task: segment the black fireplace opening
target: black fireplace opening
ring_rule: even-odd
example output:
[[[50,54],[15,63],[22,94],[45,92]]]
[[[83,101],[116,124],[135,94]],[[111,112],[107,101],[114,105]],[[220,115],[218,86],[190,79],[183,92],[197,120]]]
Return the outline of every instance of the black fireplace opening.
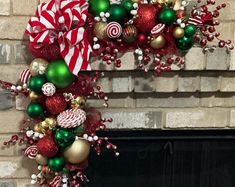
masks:
[[[84,186],[95,187],[235,187],[235,130],[230,131],[222,131],[119,131],[100,133],[99,136],[111,136],[111,142],[117,145],[120,153],[120,157],[116,158],[107,150],[103,151],[102,156],[97,156],[95,152],[92,152],[89,159],[89,166],[86,173],[91,181]]]

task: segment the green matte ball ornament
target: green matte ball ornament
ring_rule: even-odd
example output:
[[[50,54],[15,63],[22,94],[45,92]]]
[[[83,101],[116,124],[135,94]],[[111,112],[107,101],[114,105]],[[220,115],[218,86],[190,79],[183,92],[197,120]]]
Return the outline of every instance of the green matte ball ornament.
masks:
[[[189,38],[184,36],[184,37],[178,40],[177,39],[176,45],[177,43],[177,48],[183,51],[189,50],[193,45],[194,44],[193,39],[194,38]]]
[[[90,0],[88,1],[89,5],[89,13],[93,14],[95,16],[99,16],[101,12],[107,12],[110,6],[110,1],[108,0]]]
[[[159,14],[159,17],[158,18],[159,22],[163,23],[167,25],[169,25],[173,24],[176,20],[176,18],[174,10],[170,8],[163,8]]]
[[[69,129],[61,128],[57,130],[55,134],[55,138],[56,142],[61,148],[65,148],[70,145],[75,141],[75,135],[72,131],[71,129]]]
[[[41,89],[44,83],[46,83],[46,78],[42,75],[36,75],[38,76],[31,77],[28,82],[28,86],[30,89],[30,90],[35,92],[36,93],[40,93],[41,91]]]
[[[58,60],[51,62],[48,66],[46,72],[46,77],[49,82],[53,83],[56,87],[61,88],[65,88],[69,86],[73,83],[75,78],[74,76],[69,70],[67,66],[63,60]]]
[[[196,33],[196,26],[191,24],[189,25],[188,25],[184,28],[185,36],[188,37],[193,37]]]
[[[44,112],[42,106],[36,103],[30,103],[27,108],[27,112],[28,116],[34,119],[44,117]]]
[[[108,22],[113,22],[111,21],[117,22],[121,24],[125,23],[124,22],[124,20],[127,16],[127,12],[125,8],[123,8],[125,7],[119,4],[113,4],[111,5],[110,6],[109,11],[108,11],[110,15],[108,19]]]
[[[58,172],[62,171],[65,165],[65,159],[62,157],[55,157],[50,159],[49,158],[48,164],[49,168],[54,171],[57,172]]]

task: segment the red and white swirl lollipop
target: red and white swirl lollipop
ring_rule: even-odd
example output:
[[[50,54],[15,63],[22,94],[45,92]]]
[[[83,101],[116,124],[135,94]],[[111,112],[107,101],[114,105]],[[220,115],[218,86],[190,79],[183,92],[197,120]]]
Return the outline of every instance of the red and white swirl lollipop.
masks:
[[[120,37],[122,33],[122,28],[120,24],[116,22],[110,22],[106,27],[106,33],[108,37],[114,39]]]
[[[164,31],[165,25],[165,24],[160,23],[158,24],[152,28],[151,33],[152,36],[154,37],[158,36]]]
[[[57,118],[58,125],[64,128],[72,128],[80,126],[85,122],[86,118],[86,112],[80,109],[71,109],[63,112],[58,115]]]
[[[35,145],[27,147],[24,153],[25,155],[26,156],[31,159],[35,159],[36,155],[37,157],[38,151],[37,147],[38,146]]]

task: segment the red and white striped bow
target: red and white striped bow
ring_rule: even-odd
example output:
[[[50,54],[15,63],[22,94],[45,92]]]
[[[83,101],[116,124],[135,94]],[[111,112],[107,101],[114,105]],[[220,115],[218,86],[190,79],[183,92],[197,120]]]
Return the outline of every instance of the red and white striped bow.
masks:
[[[88,12],[88,4],[86,0],[51,0],[50,2],[39,5],[35,16],[30,19],[27,27],[26,32],[29,36],[30,41],[35,47],[40,46],[44,44],[49,44],[58,43],[60,47],[60,51],[61,55],[64,59],[68,66],[70,70],[73,74],[77,75],[80,70],[90,70],[89,59],[91,48],[88,41],[86,32],[84,28]]]

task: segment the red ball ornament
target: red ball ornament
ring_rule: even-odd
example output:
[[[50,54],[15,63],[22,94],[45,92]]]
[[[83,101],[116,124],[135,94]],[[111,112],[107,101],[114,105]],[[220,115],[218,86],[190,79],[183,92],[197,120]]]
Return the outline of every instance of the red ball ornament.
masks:
[[[37,148],[39,153],[40,154],[46,157],[54,157],[57,153],[59,149],[58,148],[58,147],[55,142],[54,138],[50,136],[45,136],[39,140],[37,144]]]
[[[147,42],[147,36],[144,34],[140,33],[137,37],[137,39],[136,40],[138,45],[141,46],[145,45]]]
[[[46,98],[46,107],[50,114],[55,115],[56,115],[66,110],[67,106],[67,104],[64,97],[61,95],[56,94],[56,95],[51,96]]]
[[[150,33],[151,29],[157,24],[157,21],[156,16],[159,11],[160,10],[153,5],[149,4],[143,4],[141,5],[140,5],[137,13],[138,17],[134,20],[134,23],[137,28],[139,32],[147,34]]]

